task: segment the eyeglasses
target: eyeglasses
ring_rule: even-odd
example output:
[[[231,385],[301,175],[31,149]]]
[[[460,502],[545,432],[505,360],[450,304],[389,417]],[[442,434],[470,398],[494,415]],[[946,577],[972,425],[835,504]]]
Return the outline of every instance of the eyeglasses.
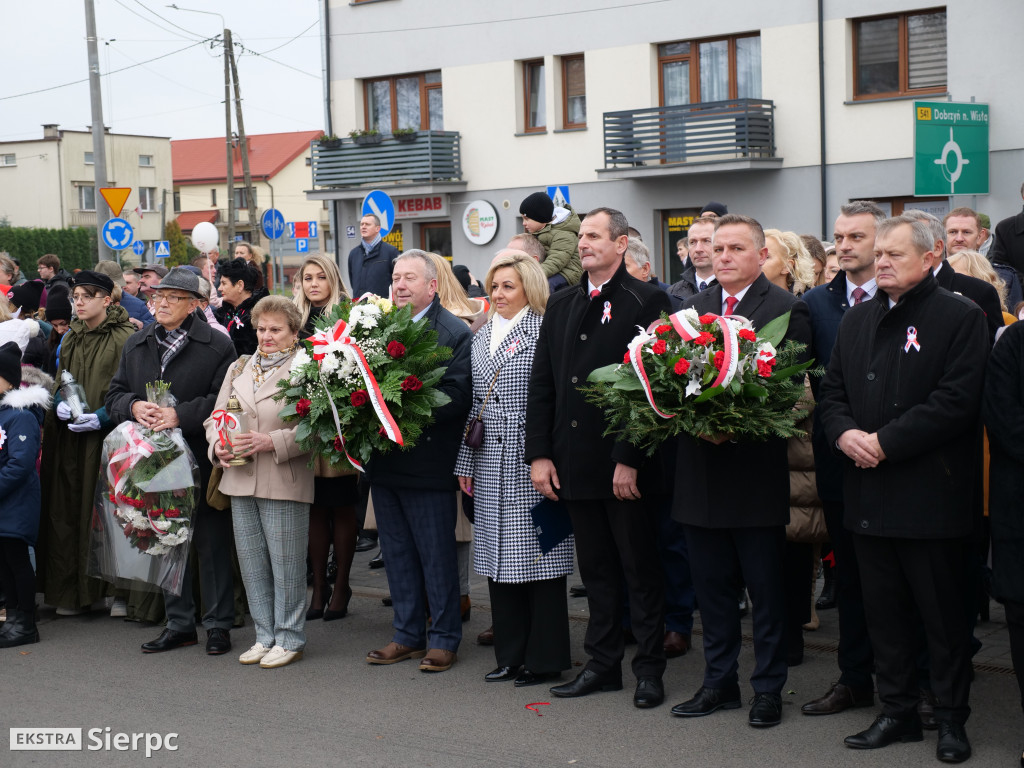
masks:
[[[72,294],[72,303],[84,303],[90,300],[104,297],[100,296],[91,296],[87,294]]]
[[[161,301],[165,301],[170,305],[174,305],[182,301],[192,300],[194,297],[190,296],[172,295],[164,294],[159,292],[153,293],[153,299],[154,303],[160,303]]]

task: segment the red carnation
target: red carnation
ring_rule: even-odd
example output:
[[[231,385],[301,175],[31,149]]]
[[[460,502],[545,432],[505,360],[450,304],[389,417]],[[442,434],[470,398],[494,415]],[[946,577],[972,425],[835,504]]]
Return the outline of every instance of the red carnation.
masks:
[[[758,372],[759,376],[766,378],[771,377],[772,373],[772,365],[762,360],[757,361]]]
[[[702,324],[711,324],[716,320],[716,316],[712,314],[704,314],[699,317],[699,322]]]
[[[630,352],[628,351],[624,354],[623,362],[624,366],[630,364]]]
[[[387,353],[393,358],[397,359],[405,356],[406,348],[402,343],[396,340],[390,341],[387,346]]]
[[[387,437],[387,433],[386,429],[382,426],[378,429],[378,435],[382,437]]]
[[[689,361],[684,358],[680,358],[676,363],[674,367],[674,371],[677,375],[681,375],[685,374],[689,371],[690,367]]]
[[[693,342],[699,345],[706,346],[715,341],[715,337],[712,333],[704,331],[700,333]]]
[[[659,355],[664,354],[667,348],[667,344],[664,340],[658,339],[652,346],[652,353]]]
[[[661,335],[667,333],[671,330],[671,326],[667,324],[663,324],[658,326],[655,330],[656,334]]]
[[[418,391],[422,386],[422,382],[414,375],[410,375],[402,382],[401,387],[402,391],[411,392]]]
[[[176,518],[180,516],[180,510],[176,508],[173,508],[165,510],[164,515],[165,518]]]
[[[339,436],[334,439],[333,446],[335,451],[342,452],[344,449],[340,436]]]
[[[755,333],[749,329],[739,329],[738,334],[739,338],[752,342],[756,342],[757,338]]]
[[[716,351],[713,357],[713,364],[715,368],[721,370],[724,364],[725,356],[724,351]]]
[[[366,404],[369,400],[369,396],[366,390],[360,389],[353,392],[350,397],[350,400],[353,406],[360,407]]]
[[[310,411],[311,401],[308,399],[303,398],[298,400],[295,406],[295,410],[297,415],[304,417],[308,415]]]

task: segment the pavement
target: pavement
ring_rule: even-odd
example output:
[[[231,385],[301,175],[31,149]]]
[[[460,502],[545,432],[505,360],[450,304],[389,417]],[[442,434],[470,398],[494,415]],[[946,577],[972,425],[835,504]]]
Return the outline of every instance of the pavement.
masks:
[[[357,553],[351,579],[354,594],[347,619],[309,624],[305,658],[276,671],[238,664],[237,655],[255,641],[251,625],[232,631],[233,653],[219,657],[206,656],[201,645],[155,655],[142,655],[138,645],[159,635],[160,628],[112,619],[100,612],[60,618],[47,608],[41,613],[41,644],[0,651],[0,733],[11,727],[82,727],[82,751],[10,751],[0,742],[0,766],[173,766],[297,766],[449,767],[536,766],[618,767],[784,765],[809,768],[935,765],[935,732],[926,732],[924,743],[898,744],[878,751],[856,752],[843,747],[842,738],[867,727],[877,712],[871,707],[820,718],[801,716],[798,705],[823,693],[836,678],[837,612],[821,611],[821,629],[806,633],[805,663],[792,669],[784,693],[783,724],[763,731],[747,726],[747,707],[692,720],[671,717],[669,707],[690,697],[701,683],[699,615],[694,635],[694,651],[667,664],[665,705],[651,710],[634,709],[627,648],[623,690],[564,701],[551,696],[545,686],[517,689],[509,683],[485,683],[482,676],[495,666],[492,649],[476,645],[475,636],[490,624],[486,585],[478,575],[472,581],[473,608],[456,665],[447,673],[420,674],[415,661],[377,667],[365,664],[365,653],[391,639],[391,610],[380,603],[387,591],[386,572],[367,568],[372,552]],[[1001,607],[992,602],[991,621],[979,625],[977,634],[985,646],[976,658],[969,733],[974,749],[971,766],[1017,766],[1024,740],[1019,694],[1009,660],[1008,640]],[[586,661],[582,646],[587,615],[585,598],[569,598],[573,657],[577,667]],[[739,667],[745,701],[752,694],[745,680],[753,667],[750,617],[743,624],[745,641]],[[179,734],[165,747],[145,758],[145,737],[139,737],[137,750],[130,749],[132,733],[165,736]],[[128,734],[128,751],[114,749],[116,734]]]

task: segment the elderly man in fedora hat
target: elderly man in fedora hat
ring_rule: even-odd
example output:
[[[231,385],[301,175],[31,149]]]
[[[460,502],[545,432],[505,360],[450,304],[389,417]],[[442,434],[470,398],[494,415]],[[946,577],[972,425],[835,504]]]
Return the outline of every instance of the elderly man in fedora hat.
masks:
[[[110,418],[116,423],[131,419],[154,431],[179,427],[200,468],[201,488],[206,489],[212,469],[207,453],[203,421],[211,415],[220,385],[237,354],[229,338],[212,330],[197,310],[202,295],[198,276],[183,267],[171,269],[152,289],[156,322],[130,338],[124,347],[118,370],[107,393],[106,406]],[[198,555],[201,587],[205,608],[201,623],[207,630],[207,654],[220,655],[231,649],[229,633],[234,617],[231,543],[233,538],[230,515],[209,508],[204,493],[200,493],[194,525],[193,543]],[[187,569],[180,596],[164,592],[168,626],[158,638],[141,646],[144,653],[155,653],[198,643],[191,576]],[[156,380],[166,381],[178,403],[173,407],[161,407],[146,400],[146,384]]]

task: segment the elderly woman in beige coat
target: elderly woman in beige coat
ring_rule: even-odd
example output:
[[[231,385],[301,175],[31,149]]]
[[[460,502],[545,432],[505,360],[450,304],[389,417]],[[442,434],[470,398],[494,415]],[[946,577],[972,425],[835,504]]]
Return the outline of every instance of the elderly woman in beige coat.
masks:
[[[240,357],[220,388],[213,416],[205,423],[212,461],[225,469],[219,489],[231,498],[232,518],[240,566],[256,631],[256,643],[238,658],[242,664],[258,664],[265,669],[284,666],[301,658],[305,644],[305,563],[310,503],[313,498],[313,472],[307,465],[308,455],[297,446],[295,438],[296,424],[285,424],[278,415],[282,405],[273,398],[279,380],[288,376],[302,320],[295,305],[283,296],[266,296],[252,310],[252,322],[256,329],[258,349],[251,357]],[[230,446],[221,441],[219,415],[233,393],[248,420],[248,432],[232,436]],[[234,457],[252,458],[251,462],[236,467],[227,463]]]

